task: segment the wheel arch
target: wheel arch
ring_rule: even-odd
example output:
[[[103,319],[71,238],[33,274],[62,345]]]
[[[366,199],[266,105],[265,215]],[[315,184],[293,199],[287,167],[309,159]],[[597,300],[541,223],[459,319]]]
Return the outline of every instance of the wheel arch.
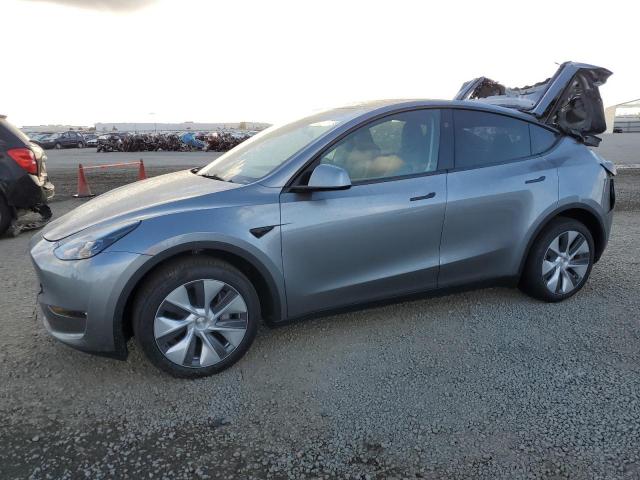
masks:
[[[4,235],[6,229],[10,228],[11,224],[16,218],[16,212],[14,207],[9,203],[3,187],[2,183],[0,183],[0,203],[5,205],[5,206],[8,211],[8,219],[3,219],[2,211],[0,209],[0,236]]]
[[[1,200],[11,209],[12,207],[8,200],[8,196],[6,192],[6,188],[0,180],[0,200]]]
[[[518,274],[520,278],[532,247],[535,241],[551,221],[559,217],[565,217],[577,220],[584,224],[589,230],[593,238],[595,247],[594,258],[594,263],[598,261],[604,250],[607,242],[606,235],[606,230],[603,221],[595,210],[591,207],[587,205],[578,203],[564,205],[546,216],[542,222],[537,226],[534,232],[530,237],[520,263]]]
[[[154,271],[175,258],[197,255],[208,255],[224,260],[240,270],[251,281],[258,295],[263,320],[269,325],[275,324],[284,317],[284,307],[277,284],[269,270],[252,254],[235,246],[219,242],[204,242],[188,243],[173,247],[155,255],[140,268],[135,273],[127,282],[121,292],[117,301],[114,316],[114,335],[116,351],[120,352],[122,357],[126,357],[126,342],[133,334],[131,313],[133,303],[138,289],[144,280]]]

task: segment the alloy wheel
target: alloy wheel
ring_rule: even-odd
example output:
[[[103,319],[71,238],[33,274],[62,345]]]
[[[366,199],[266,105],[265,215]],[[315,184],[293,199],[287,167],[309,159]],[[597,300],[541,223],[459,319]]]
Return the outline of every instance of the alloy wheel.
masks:
[[[551,242],[545,254],[542,265],[542,275],[544,283],[549,291],[558,295],[563,295],[571,292],[581,284],[588,269],[591,260],[589,244],[583,234],[572,230],[561,233]]]
[[[244,299],[235,288],[224,282],[213,279],[202,279],[189,282],[173,290],[161,303],[154,320],[154,335],[157,346],[167,359],[178,365],[195,368],[208,367],[221,361],[234,351],[240,344],[245,336],[248,326],[248,310]]]

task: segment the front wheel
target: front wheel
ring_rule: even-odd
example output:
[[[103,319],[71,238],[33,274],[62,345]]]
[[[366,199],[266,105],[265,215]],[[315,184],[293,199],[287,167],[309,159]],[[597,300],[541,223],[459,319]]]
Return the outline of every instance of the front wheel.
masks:
[[[60,143],[56,143],[55,145],[55,149],[59,150],[60,148],[61,150],[62,146]]]
[[[534,242],[528,257],[522,279],[521,286],[524,291],[535,298],[550,302],[558,302],[570,297],[579,291],[587,281],[594,261],[594,244],[592,236],[588,228],[580,222],[569,218],[557,218],[548,225]]]
[[[176,377],[195,378],[207,376],[218,373],[234,364],[246,353],[255,338],[260,312],[258,297],[250,281],[238,270],[231,265],[215,258],[197,256],[173,261],[156,271],[147,279],[136,297],[133,324],[136,341],[150,361],[157,367]]]

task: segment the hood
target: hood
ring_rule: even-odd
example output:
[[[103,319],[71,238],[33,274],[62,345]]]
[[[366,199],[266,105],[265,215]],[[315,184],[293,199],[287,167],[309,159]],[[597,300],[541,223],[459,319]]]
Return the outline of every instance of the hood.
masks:
[[[612,72],[604,68],[576,62],[565,62],[560,66],[552,77],[529,86],[512,88],[507,87],[486,77],[479,77],[464,83],[455,97],[456,100],[475,100],[504,107],[516,109],[530,114],[540,121],[582,140],[605,131],[606,125],[603,105],[599,90],[600,86],[604,84]]]
[[[203,204],[189,200],[237,188],[243,185],[215,180],[197,175],[188,170],[136,182],[110,191],[82,205],[47,225],[42,234],[46,240],[57,241],[92,226],[110,223],[115,221],[138,220],[151,217],[162,213],[201,208]]]

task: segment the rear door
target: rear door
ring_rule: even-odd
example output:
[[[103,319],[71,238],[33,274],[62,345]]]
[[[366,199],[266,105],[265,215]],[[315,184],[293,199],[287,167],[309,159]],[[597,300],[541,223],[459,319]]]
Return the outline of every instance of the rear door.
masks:
[[[446,203],[446,173],[442,171],[440,131],[440,111],[432,109],[394,114],[356,129],[322,154],[307,170],[321,162],[339,166],[348,171],[353,185],[347,190],[306,193],[283,192],[281,196],[282,248],[289,317],[293,317],[313,312],[435,288],[437,284],[440,238]]]
[[[537,218],[556,204],[558,199],[557,169],[545,158],[544,152],[552,147],[556,140],[555,133],[540,126],[511,117],[482,111],[457,109],[453,113],[454,120],[455,168],[448,173],[446,217],[444,223],[441,249],[439,286],[444,287],[517,275],[527,233]]]

